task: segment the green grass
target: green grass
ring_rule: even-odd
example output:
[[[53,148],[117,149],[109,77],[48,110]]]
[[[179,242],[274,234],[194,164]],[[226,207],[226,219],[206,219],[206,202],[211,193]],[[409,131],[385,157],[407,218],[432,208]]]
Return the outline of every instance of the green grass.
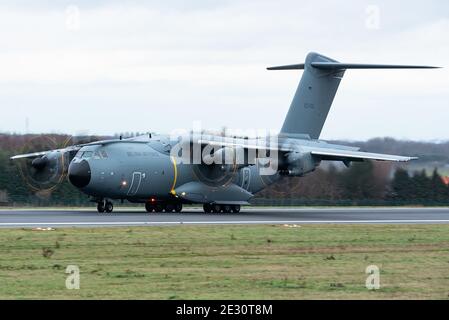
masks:
[[[192,226],[113,228],[70,228],[53,231],[37,231],[14,229],[0,229],[0,299],[120,299],[376,299],[447,299],[449,292],[449,225],[306,225],[299,228],[280,226]],[[65,286],[65,267],[72,264],[79,266],[81,273],[81,290],[67,290]],[[372,264],[379,266],[381,271],[381,289],[376,291],[365,289],[366,267]]]

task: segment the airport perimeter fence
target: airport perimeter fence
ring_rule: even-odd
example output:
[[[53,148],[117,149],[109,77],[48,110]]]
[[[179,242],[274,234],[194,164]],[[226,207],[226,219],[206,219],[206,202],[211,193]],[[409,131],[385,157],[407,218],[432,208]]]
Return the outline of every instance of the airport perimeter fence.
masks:
[[[449,206],[449,199],[446,201],[436,201],[424,199],[416,200],[411,199],[409,200],[371,199],[349,200],[339,200],[317,199],[285,198],[281,199],[269,198],[255,198],[250,201],[253,206],[272,206],[276,207],[279,206],[283,207],[294,206],[362,206],[432,206]]]

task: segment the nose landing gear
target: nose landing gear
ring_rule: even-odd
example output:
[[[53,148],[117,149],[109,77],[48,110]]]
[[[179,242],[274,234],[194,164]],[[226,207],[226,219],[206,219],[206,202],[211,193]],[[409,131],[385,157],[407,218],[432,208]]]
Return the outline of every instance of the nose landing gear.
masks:
[[[112,202],[106,202],[106,204],[105,209],[106,213],[112,213],[113,211],[113,206]]]
[[[146,203],[145,204],[145,208],[147,212],[152,213],[154,210],[154,205],[152,203],[148,202]]]

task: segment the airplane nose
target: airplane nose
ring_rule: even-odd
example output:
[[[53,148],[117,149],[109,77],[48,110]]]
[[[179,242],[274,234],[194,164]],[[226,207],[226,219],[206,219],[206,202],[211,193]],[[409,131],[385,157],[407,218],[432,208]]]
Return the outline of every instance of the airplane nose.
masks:
[[[85,160],[82,161],[77,163],[72,162],[69,167],[68,174],[69,180],[75,187],[79,188],[83,188],[87,186],[90,182],[91,178],[91,169],[89,163]]]

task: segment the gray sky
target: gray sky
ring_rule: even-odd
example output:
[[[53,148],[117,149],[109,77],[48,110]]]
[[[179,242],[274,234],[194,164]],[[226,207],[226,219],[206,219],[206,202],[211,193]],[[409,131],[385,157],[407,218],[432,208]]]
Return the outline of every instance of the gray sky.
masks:
[[[322,134],[323,139],[365,139],[378,136],[426,140],[449,140],[449,1],[319,1],[213,1],[121,1],[45,1],[17,0],[0,2],[0,132],[25,132],[28,124],[29,132],[57,132],[75,134],[106,134],[129,131],[153,131],[170,133],[173,128],[191,128],[194,121],[201,121],[204,128],[215,129],[222,127],[279,130],[299,81],[300,71],[265,71],[266,66],[302,62],[309,51],[316,51],[344,62],[426,64],[446,67],[438,70],[351,70],[347,72],[338,92]]]

